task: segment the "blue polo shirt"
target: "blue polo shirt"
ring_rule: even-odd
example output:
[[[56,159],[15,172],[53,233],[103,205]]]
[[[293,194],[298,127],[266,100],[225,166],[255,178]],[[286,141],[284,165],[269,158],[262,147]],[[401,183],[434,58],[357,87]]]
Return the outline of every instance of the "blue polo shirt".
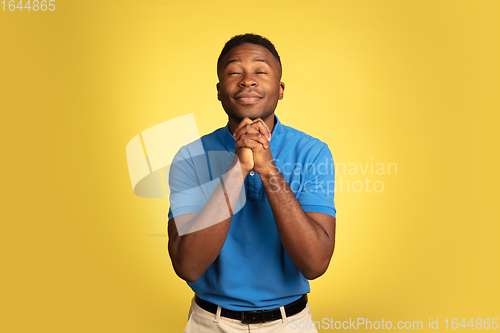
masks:
[[[218,257],[197,281],[189,284],[192,289],[200,298],[228,309],[240,311],[277,308],[299,299],[302,295],[310,291],[309,284],[288,256],[281,243],[271,209],[261,180],[258,174],[252,171],[246,178],[233,216],[225,243]],[[335,182],[333,159],[328,147],[325,143],[293,128],[281,124],[276,116],[276,123],[271,134],[270,148],[276,164],[304,211],[322,213],[335,217],[334,192]],[[169,219],[182,214],[200,212],[213,190],[219,183],[218,179],[227,171],[233,159],[236,141],[230,133],[227,125],[178,150],[170,169],[169,184],[171,190]]]

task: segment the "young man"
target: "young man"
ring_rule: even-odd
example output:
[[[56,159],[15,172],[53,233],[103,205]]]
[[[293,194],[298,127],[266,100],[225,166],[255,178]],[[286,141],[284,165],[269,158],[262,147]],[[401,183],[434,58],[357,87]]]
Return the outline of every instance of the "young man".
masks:
[[[283,98],[284,84],[281,80],[282,69],[279,55],[270,41],[258,35],[246,34],[236,36],[226,43],[218,60],[217,69],[219,80],[217,86],[218,98],[229,118],[227,125],[182,148],[176,156],[170,170],[171,208],[169,215],[169,252],[176,273],[188,283],[195,293],[185,332],[250,332],[257,328],[261,332],[295,332],[312,320],[307,300],[309,289],[308,279],[315,279],[326,271],[334,250],[336,213],[333,198],[334,179],[333,160],[327,145],[316,139],[292,128],[282,125],[274,113],[278,100]]]

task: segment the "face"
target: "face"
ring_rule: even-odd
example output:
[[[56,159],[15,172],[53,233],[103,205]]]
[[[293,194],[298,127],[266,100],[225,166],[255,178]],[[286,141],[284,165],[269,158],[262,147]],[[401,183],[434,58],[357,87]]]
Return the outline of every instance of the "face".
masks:
[[[218,98],[220,100],[225,111],[231,120],[238,123],[246,117],[252,119],[261,118],[264,120],[273,114],[279,100],[283,99],[284,83],[280,82],[281,74],[281,68],[278,61],[271,53],[268,49],[260,45],[246,43],[232,49],[224,56],[218,69],[219,83],[217,84]]]

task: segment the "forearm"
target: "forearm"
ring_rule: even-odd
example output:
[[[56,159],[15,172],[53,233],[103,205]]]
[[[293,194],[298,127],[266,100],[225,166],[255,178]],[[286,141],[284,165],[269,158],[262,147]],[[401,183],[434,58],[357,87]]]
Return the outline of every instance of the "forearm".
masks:
[[[185,214],[177,216],[169,222],[169,252],[175,271],[180,277],[189,282],[195,282],[215,260],[222,249],[227,236],[233,212],[239,197],[244,178],[238,161],[236,159],[223,177],[224,190],[222,184],[219,183],[212,193],[209,199],[199,214]]]
[[[321,275],[326,271],[333,253],[335,239],[334,236],[334,227],[325,229],[314,219],[304,212],[283,176],[275,169],[274,173],[260,174],[269,203],[272,210],[279,236],[285,250],[290,258],[305,277],[309,279],[314,279]]]

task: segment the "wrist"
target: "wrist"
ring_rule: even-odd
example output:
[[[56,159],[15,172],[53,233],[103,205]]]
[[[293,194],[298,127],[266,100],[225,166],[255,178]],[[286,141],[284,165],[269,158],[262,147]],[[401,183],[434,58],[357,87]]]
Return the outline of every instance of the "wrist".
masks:
[[[251,170],[251,168],[247,167],[246,167],[240,163],[239,157],[236,155],[234,155],[234,158],[228,170],[239,170],[242,174],[244,180]]]
[[[258,173],[262,181],[268,181],[272,178],[277,176],[280,175],[279,169],[275,165],[274,161],[270,161],[272,162],[264,168],[257,170],[253,170]]]

